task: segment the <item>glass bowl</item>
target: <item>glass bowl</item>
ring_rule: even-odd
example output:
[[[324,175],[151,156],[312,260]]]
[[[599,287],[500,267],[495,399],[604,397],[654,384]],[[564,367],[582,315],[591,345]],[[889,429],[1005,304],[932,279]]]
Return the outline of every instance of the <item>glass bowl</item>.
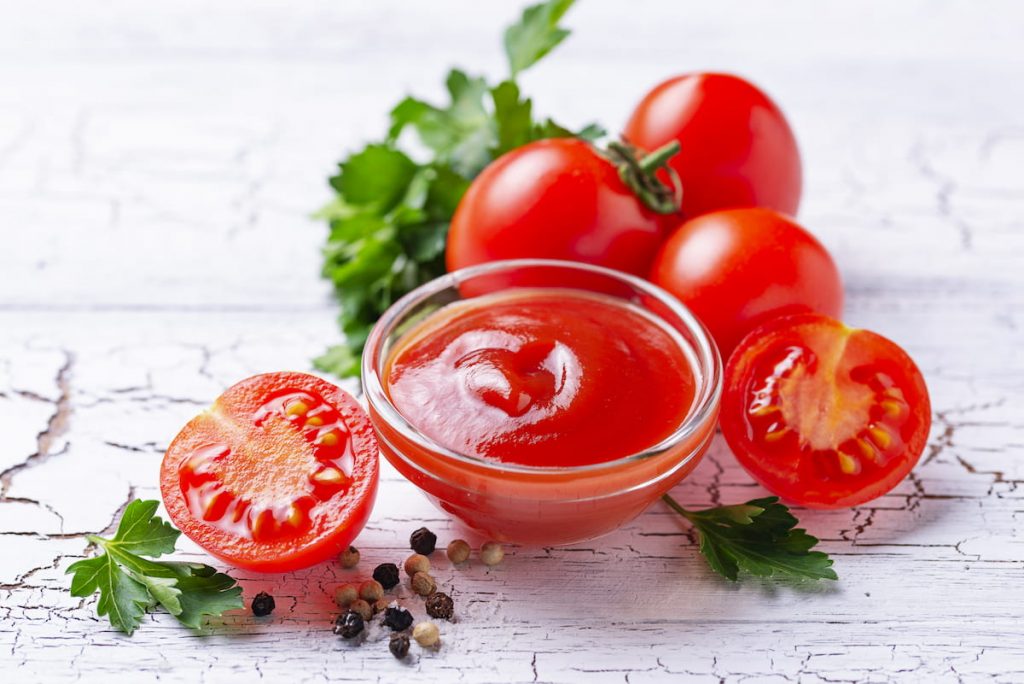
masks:
[[[706,451],[714,434],[722,388],[722,366],[717,348],[705,328],[692,313],[669,293],[639,278],[613,270],[573,262],[533,259],[494,262],[449,273],[416,289],[388,308],[370,333],[362,358],[362,380],[371,418],[384,455],[392,465],[429,497],[440,508],[493,539],[529,545],[563,545],[590,539],[612,531],[631,520],[691,472]],[[581,290],[608,296],[647,310],[675,332],[694,373],[695,395],[688,412],[673,433],[648,449],[606,462],[572,467],[537,467],[491,461],[452,451],[424,434],[406,420],[387,397],[383,375],[389,352],[404,333],[445,305],[514,287]]]

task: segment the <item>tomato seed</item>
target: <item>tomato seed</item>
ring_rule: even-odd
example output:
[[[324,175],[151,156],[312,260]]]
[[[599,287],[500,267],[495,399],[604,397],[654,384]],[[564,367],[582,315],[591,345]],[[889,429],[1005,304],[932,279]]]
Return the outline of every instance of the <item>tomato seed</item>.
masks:
[[[289,403],[286,407],[285,414],[289,416],[300,416],[305,414],[309,411],[309,406],[301,400],[296,400]]]
[[[893,441],[892,436],[885,428],[877,425],[868,426],[868,433],[871,439],[878,448],[882,450],[886,450],[891,446]]]
[[[836,451],[840,469],[844,474],[851,475],[861,472],[861,466],[859,461],[855,458],[841,451]]]

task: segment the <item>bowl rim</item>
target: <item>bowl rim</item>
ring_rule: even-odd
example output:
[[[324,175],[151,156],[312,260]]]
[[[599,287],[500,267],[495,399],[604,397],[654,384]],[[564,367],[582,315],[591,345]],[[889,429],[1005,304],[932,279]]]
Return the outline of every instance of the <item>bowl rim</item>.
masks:
[[[587,474],[615,469],[634,462],[647,460],[671,451],[699,432],[708,420],[716,417],[723,389],[723,367],[718,348],[707,329],[687,307],[667,291],[634,275],[608,268],[573,261],[531,258],[496,261],[468,267],[442,275],[416,288],[392,304],[374,325],[366,340],[361,361],[361,376],[363,391],[372,410],[392,428],[424,450],[463,463],[497,473],[508,472],[544,475]],[[682,321],[692,340],[692,351],[696,354],[700,384],[691,409],[677,428],[662,440],[646,449],[604,462],[574,466],[537,466],[493,461],[461,453],[440,444],[411,424],[392,402],[384,390],[380,370],[380,354],[388,334],[403,323],[406,314],[427,299],[449,288],[454,288],[469,279],[515,269],[544,267],[570,269],[604,276],[620,281],[641,292],[656,299]],[[650,315],[665,319],[651,310]],[[685,460],[693,456],[693,451],[687,453]]]

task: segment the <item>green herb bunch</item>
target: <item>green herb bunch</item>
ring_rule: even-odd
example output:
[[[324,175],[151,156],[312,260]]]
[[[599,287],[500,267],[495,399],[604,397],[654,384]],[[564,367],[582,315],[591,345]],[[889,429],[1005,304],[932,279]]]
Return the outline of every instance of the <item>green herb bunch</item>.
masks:
[[[574,132],[549,119],[535,120],[532,101],[521,94],[516,77],[544,57],[570,34],[557,24],[575,0],[553,0],[526,8],[519,21],[505,30],[504,45],[509,67],[509,77],[495,85],[454,68],[445,79],[450,101],[442,107],[408,96],[392,109],[386,138],[355,151],[339,163],[339,172],[329,180],[338,196],[317,214],[329,222],[330,230],[324,253],[323,275],[332,281],[341,309],[339,323],[346,340],[313,361],[317,368],[341,377],[358,376],[360,354],[370,329],[386,308],[407,292],[445,272],[444,255],[449,222],[469,183],[488,163],[504,153],[538,139],[574,136],[592,140],[604,134],[596,124]],[[409,129],[427,153],[425,161],[416,161],[402,148],[402,133]]]

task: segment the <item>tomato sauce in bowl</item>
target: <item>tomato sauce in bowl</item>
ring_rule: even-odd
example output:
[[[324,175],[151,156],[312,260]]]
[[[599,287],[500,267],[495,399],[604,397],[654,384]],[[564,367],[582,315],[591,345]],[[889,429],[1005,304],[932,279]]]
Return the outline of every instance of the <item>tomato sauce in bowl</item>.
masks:
[[[438,310],[403,337],[389,355],[385,368],[385,390],[394,405],[415,428],[445,447],[482,460],[540,467],[571,467],[606,462],[651,447],[669,436],[686,416],[694,397],[693,366],[679,337],[643,309],[605,296],[566,289],[535,289],[523,288],[456,302]]]
[[[695,468],[713,436],[721,388],[721,364],[713,343],[697,320],[671,296],[648,283],[619,272],[569,262],[522,260],[494,263],[458,271],[424,285],[394,305],[372,331],[363,356],[363,380],[372,419],[385,457],[441,508],[494,538],[528,544],[564,544],[600,536],[633,518]]]

